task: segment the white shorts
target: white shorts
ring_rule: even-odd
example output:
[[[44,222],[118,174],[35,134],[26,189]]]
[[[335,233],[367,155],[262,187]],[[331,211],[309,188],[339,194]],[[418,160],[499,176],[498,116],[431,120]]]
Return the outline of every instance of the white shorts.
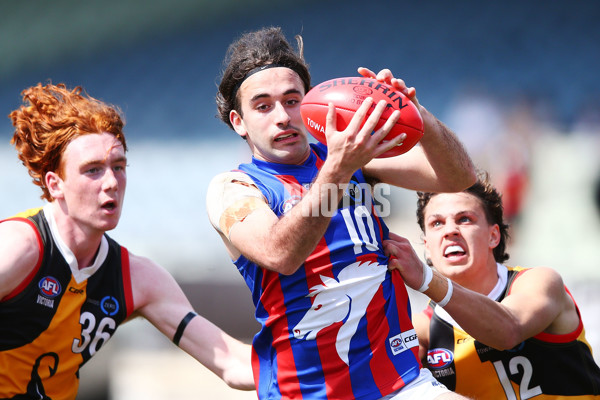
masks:
[[[446,386],[436,380],[428,369],[422,368],[418,377],[407,385],[400,389],[381,398],[380,400],[409,400],[413,399],[426,400],[431,400],[443,394],[453,393],[445,387]]]

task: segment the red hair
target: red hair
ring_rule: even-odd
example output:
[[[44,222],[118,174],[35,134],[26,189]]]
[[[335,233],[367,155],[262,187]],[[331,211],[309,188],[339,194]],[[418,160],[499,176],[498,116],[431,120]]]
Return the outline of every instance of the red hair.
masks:
[[[8,114],[15,129],[11,142],[15,147],[19,158],[28,170],[29,174],[33,179],[34,184],[41,187],[43,193],[41,198],[49,201],[53,200],[48,190],[45,186],[45,176],[47,172],[54,171],[61,175],[61,161],[62,155],[70,141],[79,136],[87,134],[109,133],[114,135],[122,144],[126,152],[126,143],[123,131],[124,121],[119,109],[89,96],[83,92],[81,86],[69,91],[64,84],[42,86],[39,82],[37,85],[26,89],[22,91],[24,105]]]

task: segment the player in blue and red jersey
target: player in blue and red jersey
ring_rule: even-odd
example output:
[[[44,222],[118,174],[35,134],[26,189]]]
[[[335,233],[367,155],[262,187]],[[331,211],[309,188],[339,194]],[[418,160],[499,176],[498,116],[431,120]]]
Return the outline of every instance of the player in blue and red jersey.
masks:
[[[230,46],[217,98],[221,119],[247,141],[253,156],[251,162],[215,177],[208,190],[207,207],[211,222],[222,238],[230,256],[252,292],[257,318],[262,327],[253,342],[253,368],[259,399],[400,399],[404,398],[439,399],[463,398],[450,392],[421,367],[418,357],[418,341],[410,320],[410,305],[405,287],[398,274],[389,272],[381,243],[388,235],[374,198],[378,192],[368,184],[377,181],[417,190],[459,191],[473,183],[475,175],[470,159],[453,133],[417,102],[414,89],[409,89],[388,70],[375,74],[365,68],[358,71],[364,75],[391,84],[410,97],[420,110],[425,126],[425,133],[420,145],[399,157],[383,159],[375,158],[399,143],[404,137],[385,143],[379,143],[399,117],[396,112],[380,130],[372,132],[386,104],[374,105],[371,98],[366,99],[345,131],[337,133],[334,108],[330,107],[326,128],[327,146],[310,144],[299,113],[301,100],[310,87],[310,76],[302,55],[302,41],[298,36],[299,52],[294,51],[279,28],[267,28],[244,35]],[[367,118],[367,111],[372,105],[374,112]]]

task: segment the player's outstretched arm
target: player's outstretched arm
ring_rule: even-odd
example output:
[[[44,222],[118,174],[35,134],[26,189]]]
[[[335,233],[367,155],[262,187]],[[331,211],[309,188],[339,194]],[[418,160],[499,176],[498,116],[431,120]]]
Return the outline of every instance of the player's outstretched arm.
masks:
[[[387,255],[392,256],[388,268],[398,270],[409,287],[421,291],[434,301],[445,303],[444,308],[465,331],[481,342],[500,350],[511,349],[526,339],[543,332],[555,334],[564,334],[573,332],[579,324],[579,318],[572,300],[566,291],[560,275],[551,269],[539,267],[524,271],[513,283],[510,293],[499,303],[481,294],[465,288],[445,277],[437,271],[426,272],[428,267],[423,265],[408,240],[390,232],[390,239],[384,242],[384,249]]]
[[[357,71],[365,77],[374,78],[391,85],[411,99],[418,108],[424,123],[424,134],[418,145],[402,155],[388,159],[373,159],[364,170],[368,175],[380,181],[414,190],[441,192],[453,192],[460,191],[472,185],[476,179],[476,174],[474,166],[462,143],[452,131],[418,102],[416,95],[416,90],[412,87],[408,88],[403,80],[395,78],[389,69],[385,69],[376,74],[371,70],[361,67]]]
[[[226,382],[231,387],[243,390],[255,390],[251,366],[251,347],[232,337],[212,323],[199,315],[195,315],[192,306],[180,287],[172,276],[159,265],[144,257],[130,255],[132,289],[135,313],[147,319],[168,338],[210,370]]]

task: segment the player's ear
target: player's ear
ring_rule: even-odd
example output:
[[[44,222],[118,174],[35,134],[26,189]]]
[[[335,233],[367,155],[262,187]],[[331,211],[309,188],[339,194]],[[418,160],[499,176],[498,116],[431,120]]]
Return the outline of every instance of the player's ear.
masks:
[[[245,125],[241,115],[235,110],[231,110],[229,116],[230,121],[234,129],[241,137],[245,138],[247,134],[247,132],[245,128]]]
[[[61,177],[54,171],[50,171],[46,173],[44,179],[46,188],[47,188],[51,197],[55,199],[59,199],[64,197],[63,192],[63,181]]]
[[[423,239],[424,248],[423,253],[424,251],[424,259],[427,264],[431,266],[434,264],[431,261],[430,252],[428,248],[427,241],[425,237],[425,235],[421,235],[422,241]]]
[[[490,240],[489,244],[491,249],[493,249],[497,247],[500,242],[501,237],[500,230],[498,224],[495,224],[490,227]]]

